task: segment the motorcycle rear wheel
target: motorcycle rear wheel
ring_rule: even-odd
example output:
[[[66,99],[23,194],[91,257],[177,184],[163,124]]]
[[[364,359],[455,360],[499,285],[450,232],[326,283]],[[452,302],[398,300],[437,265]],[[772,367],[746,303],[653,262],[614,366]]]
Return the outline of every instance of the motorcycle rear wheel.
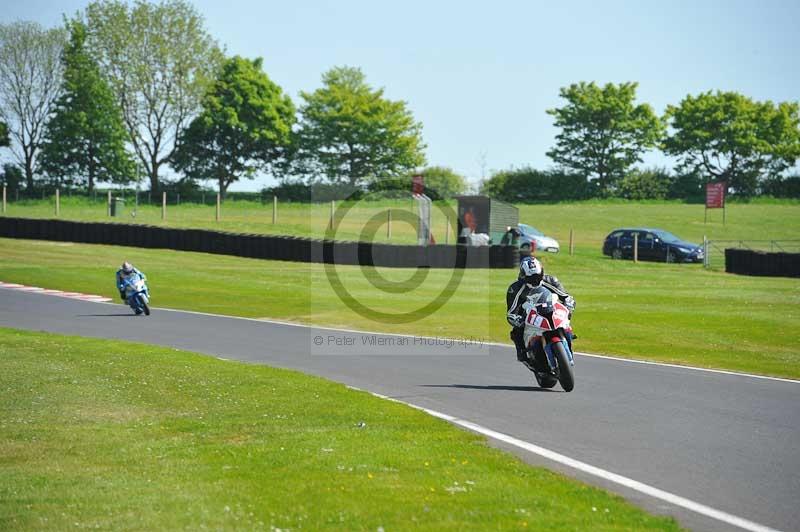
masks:
[[[565,392],[571,392],[574,388],[574,375],[567,355],[562,342],[552,344],[552,348],[558,365],[559,373],[558,380]]]

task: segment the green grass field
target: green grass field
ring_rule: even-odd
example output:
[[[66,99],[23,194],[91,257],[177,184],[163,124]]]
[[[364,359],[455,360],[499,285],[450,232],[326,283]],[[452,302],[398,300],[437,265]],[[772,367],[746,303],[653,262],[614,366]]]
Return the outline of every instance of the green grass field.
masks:
[[[0,329],[0,478],[0,530],[62,530],[80,528],[143,530],[293,530],[297,529],[396,530],[400,529],[443,530],[529,529],[544,530],[678,530],[674,520],[650,516],[620,498],[540,468],[531,467],[505,453],[488,447],[483,439],[409,407],[379,399],[324,380],[289,371],[230,362],[181,351],[136,344]]]
[[[564,251],[568,250],[569,234],[572,229],[577,253],[592,256],[599,256],[603,238],[617,226],[648,226],[666,229],[687,240],[702,244],[704,235],[713,240],[795,240],[791,250],[800,250],[800,202],[789,200],[755,201],[751,203],[730,203],[727,208],[726,222],[723,226],[721,209],[708,211],[708,222],[704,224],[704,206],[674,202],[631,202],[619,200],[598,200],[546,205],[520,205],[520,221],[531,224],[560,241]],[[105,204],[78,197],[61,199],[60,218],[70,220],[103,221],[212,229],[234,232],[264,234],[282,234],[321,238],[325,235],[330,217],[330,204],[279,203],[277,224],[272,224],[272,205],[248,201],[228,201],[223,204],[221,221],[215,222],[215,207],[196,204],[168,205],[167,220],[162,221],[160,206],[140,205],[136,211],[136,217],[131,217],[132,207],[127,205],[121,217],[108,218]],[[403,200],[360,201],[342,219],[335,237],[341,240],[364,240],[363,227],[375,229],[374,242],[416,243],[416,227],[398,220],[398,211],[414,213],[415,203],[410,199]],[[43,200],[31,200],[10,204],[6,215],[35,218],[54,218],[54,198]],[[445,240],[446,214],[438,203],[432,211],[432,227],[435,238],[442,244]],[[395,210],[391,238],[387,237],[385,222],[388,209]],[[448,241],[452,243],[455,236],[454,222],[451,218]],[[718,252],[715,256],[715,266],[720,266]]]
[[[795,378],[800,378],[800,282],[796,279],[737,276],[702,269],[699,265],[618,262],[581,253],[543,256],[546,270],[558,275],[579,302],[573,323],[580,337],[576,344],[577,350]],[[464,270],[461,281],[439,310],[408,323],[386,323],[368,315],[362,316],[344,305],[331,288],[323,265],[269,261],[184,252],[36,241],[0,239],[0,280],[50,288],[68,289],[117,297],[112,277],[122,259],[130,260],[147,272],[155,306],[341,327],[423,335],[457,337],[470,336],[509,344],[504,298],[507,285],[517,276],[513,270]],[[453,271],[432,269],[419,287],[406,293],[385,293],[371,284],[378,274],[398,283],[410,283],[412,270],[336,267],[348,291],[363,304],[382,312],[413,314],[444,291]]]

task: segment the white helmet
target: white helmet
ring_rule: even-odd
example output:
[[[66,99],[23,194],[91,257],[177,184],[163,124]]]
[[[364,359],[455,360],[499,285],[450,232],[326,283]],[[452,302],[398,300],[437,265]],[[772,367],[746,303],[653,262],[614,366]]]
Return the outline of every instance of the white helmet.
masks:
[[[134,268],[132,264],[126,261],[122,264],[121,268],[123,272],[123,273],[128,274],[132,273]]]
[[[534,286],[538,286],[541,284],[543,276],[543,267],[540,261],[534,257],[526,257],[520,262],[519,273],[519,278],[522,279],[524,278],[526,282]]]

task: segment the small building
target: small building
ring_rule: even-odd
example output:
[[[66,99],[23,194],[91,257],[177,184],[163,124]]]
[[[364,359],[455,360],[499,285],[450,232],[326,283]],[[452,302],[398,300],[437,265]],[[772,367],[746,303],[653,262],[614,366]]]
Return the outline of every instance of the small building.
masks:
[[[456,196],[458,203],[458,242],[463,244],[467,243],[466,235],[473,233],[488,235],[492,244],[500,244],[509,227],[517,228],[519,217],[518,208],[513,205],[481,195],[472,195],[470,196]]]

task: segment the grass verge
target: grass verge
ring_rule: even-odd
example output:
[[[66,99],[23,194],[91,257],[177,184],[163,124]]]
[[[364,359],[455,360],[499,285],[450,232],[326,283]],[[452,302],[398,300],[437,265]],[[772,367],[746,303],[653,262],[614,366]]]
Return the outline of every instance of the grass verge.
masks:
[[[117,297],[113,282],[114,272],[123,259],[131,260],[148,274],[155,306],[375,331],[458,338],[468,336],[509,344],[505,312],[505,289],[517,274],[503,270],[464,270],[460,284],[450,292],[445,288],[453,272],[433,269],[416,289],[395,293],[379,291],[373,284],[379,275],[410,289],[412,270],[336,267],[351,296],[364,304],[383,311],[417,314],[411,323],[384,323],[350,310],[333,291],[322,265],[269,261],[173,251],[49,242],[0,239],[0,280],[50,288],[74,290]],[[704,270],[699,266],[615,261],[579,251],[574,257],[564,254],[543,256],[546,270],[557,275],[575,296],[579,304],[573,322],[578,333],[577,350],[800,379],[800,283],[797,279],[745,277]],[[417,310],[444,292],[445,304],[429,316]]]
[[[92,528],[121,529],[347,529],[351,530],[434,529],[677,530],[674,520],[650,516],[617,497],[526,463],[486,446],[483,438],[460,430],[416,410],[296,372],[223,361],[186,352],[137,344],[0,329],[0,476],[0,530]]]

